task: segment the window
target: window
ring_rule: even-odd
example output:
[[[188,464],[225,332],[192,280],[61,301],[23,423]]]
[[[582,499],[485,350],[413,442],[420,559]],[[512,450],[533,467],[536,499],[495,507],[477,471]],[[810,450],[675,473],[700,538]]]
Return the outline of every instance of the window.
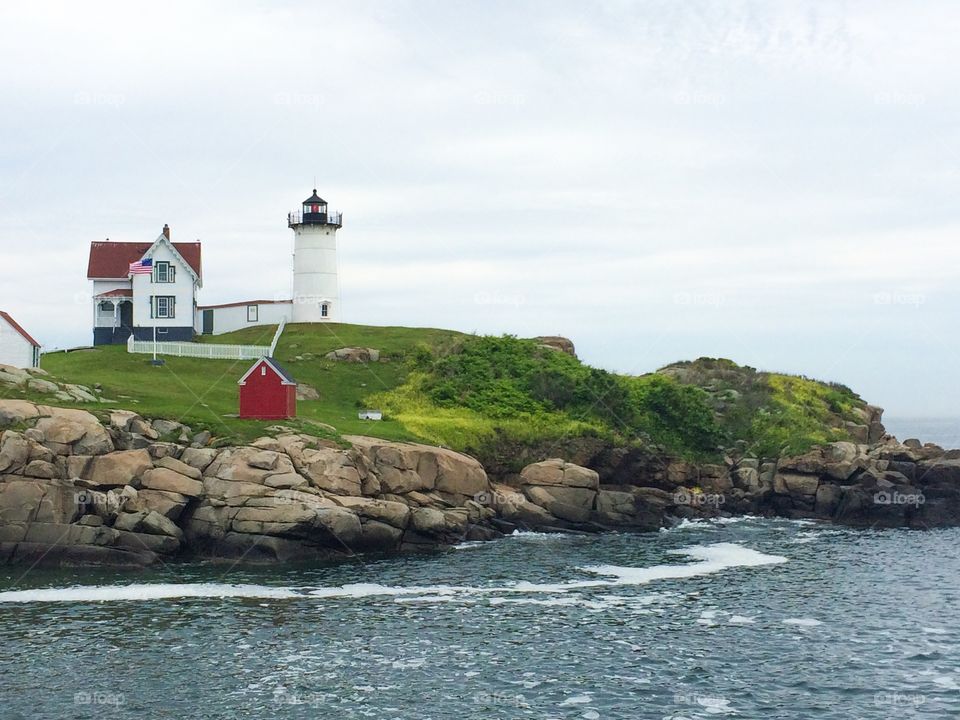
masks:
[[[261,366],[260,371],[261,369],[261,376],[264,377],[265,377],[267,373],[267,369],[266,366]]]
[[[114,306],[113,302],[109,301],[101,301],[99,304],[99,309],[102,314],[112,314],[114,311]]]
[[[175,282],[175,266],[172,266],[168,261],[160,261],[155,263],[154,262],[153,282],[158,283],[171,283]]]
[[[151,317],[156,318],[162,318],[171,319],[175,317],[175,296],[152,296],[151,301]]]
[[[258,305],[247,305],[247,322],[258,322]]]
[[[328,306],[326,303],[322,304],[321,305],[321,316],[324,317],[328,317]]]

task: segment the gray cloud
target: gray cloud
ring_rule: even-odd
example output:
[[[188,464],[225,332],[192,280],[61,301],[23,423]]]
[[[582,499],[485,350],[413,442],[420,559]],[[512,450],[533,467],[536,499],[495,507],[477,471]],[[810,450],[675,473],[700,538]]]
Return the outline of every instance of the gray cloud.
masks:
[[[150,6],[116,2],[7,4],[0,11],[0,76],[0,303],[50,347],[89,341],[84,260],[91,239],[152,240],[167,221],[178,239],[204,240],[206,303],[287,293],[292,239],[283,219],[317,181],[322,195],[345,212],[341,259],[345,313],[351,322],[455,327],[466,331],[567,334],[591,363],[633,373],[702,354],[843,381],[898,414],[954,414],[960,395],[953,382],[958,298],[955,194],[958,180],[955,9],[945,2],[906,9],[895,3],[616,2],[414,3],[167,3]]]

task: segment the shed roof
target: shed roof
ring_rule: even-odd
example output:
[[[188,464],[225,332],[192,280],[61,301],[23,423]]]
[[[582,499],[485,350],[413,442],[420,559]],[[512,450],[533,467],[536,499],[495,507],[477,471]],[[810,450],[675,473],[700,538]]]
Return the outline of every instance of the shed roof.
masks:
[[[238,381],[238,385],[246,385],[246,380],[261,363],[265,363],[272,368],[277,375],[281,378],[283,385],[297,385],[296,381],[285,368],[278,363],[273,357],[262,357],[256,361]]]

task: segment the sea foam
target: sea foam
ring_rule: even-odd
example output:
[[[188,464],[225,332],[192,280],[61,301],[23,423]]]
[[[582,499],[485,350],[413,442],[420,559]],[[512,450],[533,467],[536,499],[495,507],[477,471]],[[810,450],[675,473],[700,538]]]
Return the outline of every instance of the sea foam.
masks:
[[[181,584],[141,584],[94,586],[79,586],[0,592],[0,603],[138,601],[186,598],[223,598],[236,597],[282,599],[354,599],[375,597],[406,598],[429,596],[432,603],[466,598],[514,596],[525,594],[563,594],[580,590],[608,587],[642,585],[658,580],[681,579],[713,574],[732,568],[762,566],[786,562],[786,557],[766,554],[734,543],[717,543],[708,545],[692,546],[669,552],[693,558],[698,562],[637,567],[601,565],[578,568],[583,572],[591,574],[593,578],[544,583],[522,581],[498,586],[463,586],[441,585],[413,586],[391,586],[374,583],[360,583],[302,589],[256,585],[207,583]]]
[[[299,597],[301,595],[289,588],[242,584],[197,583],[193,584],[144,584],[89,586],[77,586],[0,592],[0,602],[13,603],[42,602],[78,602],[135,601],[186,598],[221,598],[232,597],[285,599]]]

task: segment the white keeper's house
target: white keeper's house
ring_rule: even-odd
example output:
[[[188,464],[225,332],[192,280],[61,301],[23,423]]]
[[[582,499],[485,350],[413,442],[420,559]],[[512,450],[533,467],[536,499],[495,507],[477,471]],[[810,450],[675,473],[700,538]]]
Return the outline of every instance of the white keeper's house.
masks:
[[[39,366],[40,352],[41,345],[31,336],[6,312],[0,310],[0,365],[8,365],[18,368],[30,368]]]
[[[170,228],[165,224],[161,234],[151,243],[102,241],[91,243],[87,276],[93,283],[93,341],[95,345],[125,343],[131,335],[137,340],[190,341],[197,334],[219,334],[257,325],[276,325],[282,320],[307,323],[337,321],[341,317],[336,235],[342,224],[342,213],[328,210],[327,203],[314,192],[303,204],[300,210],[288,213],[287,226],[294,231],[292,292],[288,299],[249,300],[199,306],[197,295],[202,286],[202,254],[200,241],[181,243],[171,241]],[[238,274],[257,270],[237,268]]]
[[[155,330],[157,340],[191,341],[194,333],[197,291],[202,285],[201,242],[171,243],[169,227],[165,225],[161,234],[151,243],[119,242],[91,242],[87,276],[93,283],[93,341],[95,345],[125,343],[131,334],[138,340],[153,340]]]

